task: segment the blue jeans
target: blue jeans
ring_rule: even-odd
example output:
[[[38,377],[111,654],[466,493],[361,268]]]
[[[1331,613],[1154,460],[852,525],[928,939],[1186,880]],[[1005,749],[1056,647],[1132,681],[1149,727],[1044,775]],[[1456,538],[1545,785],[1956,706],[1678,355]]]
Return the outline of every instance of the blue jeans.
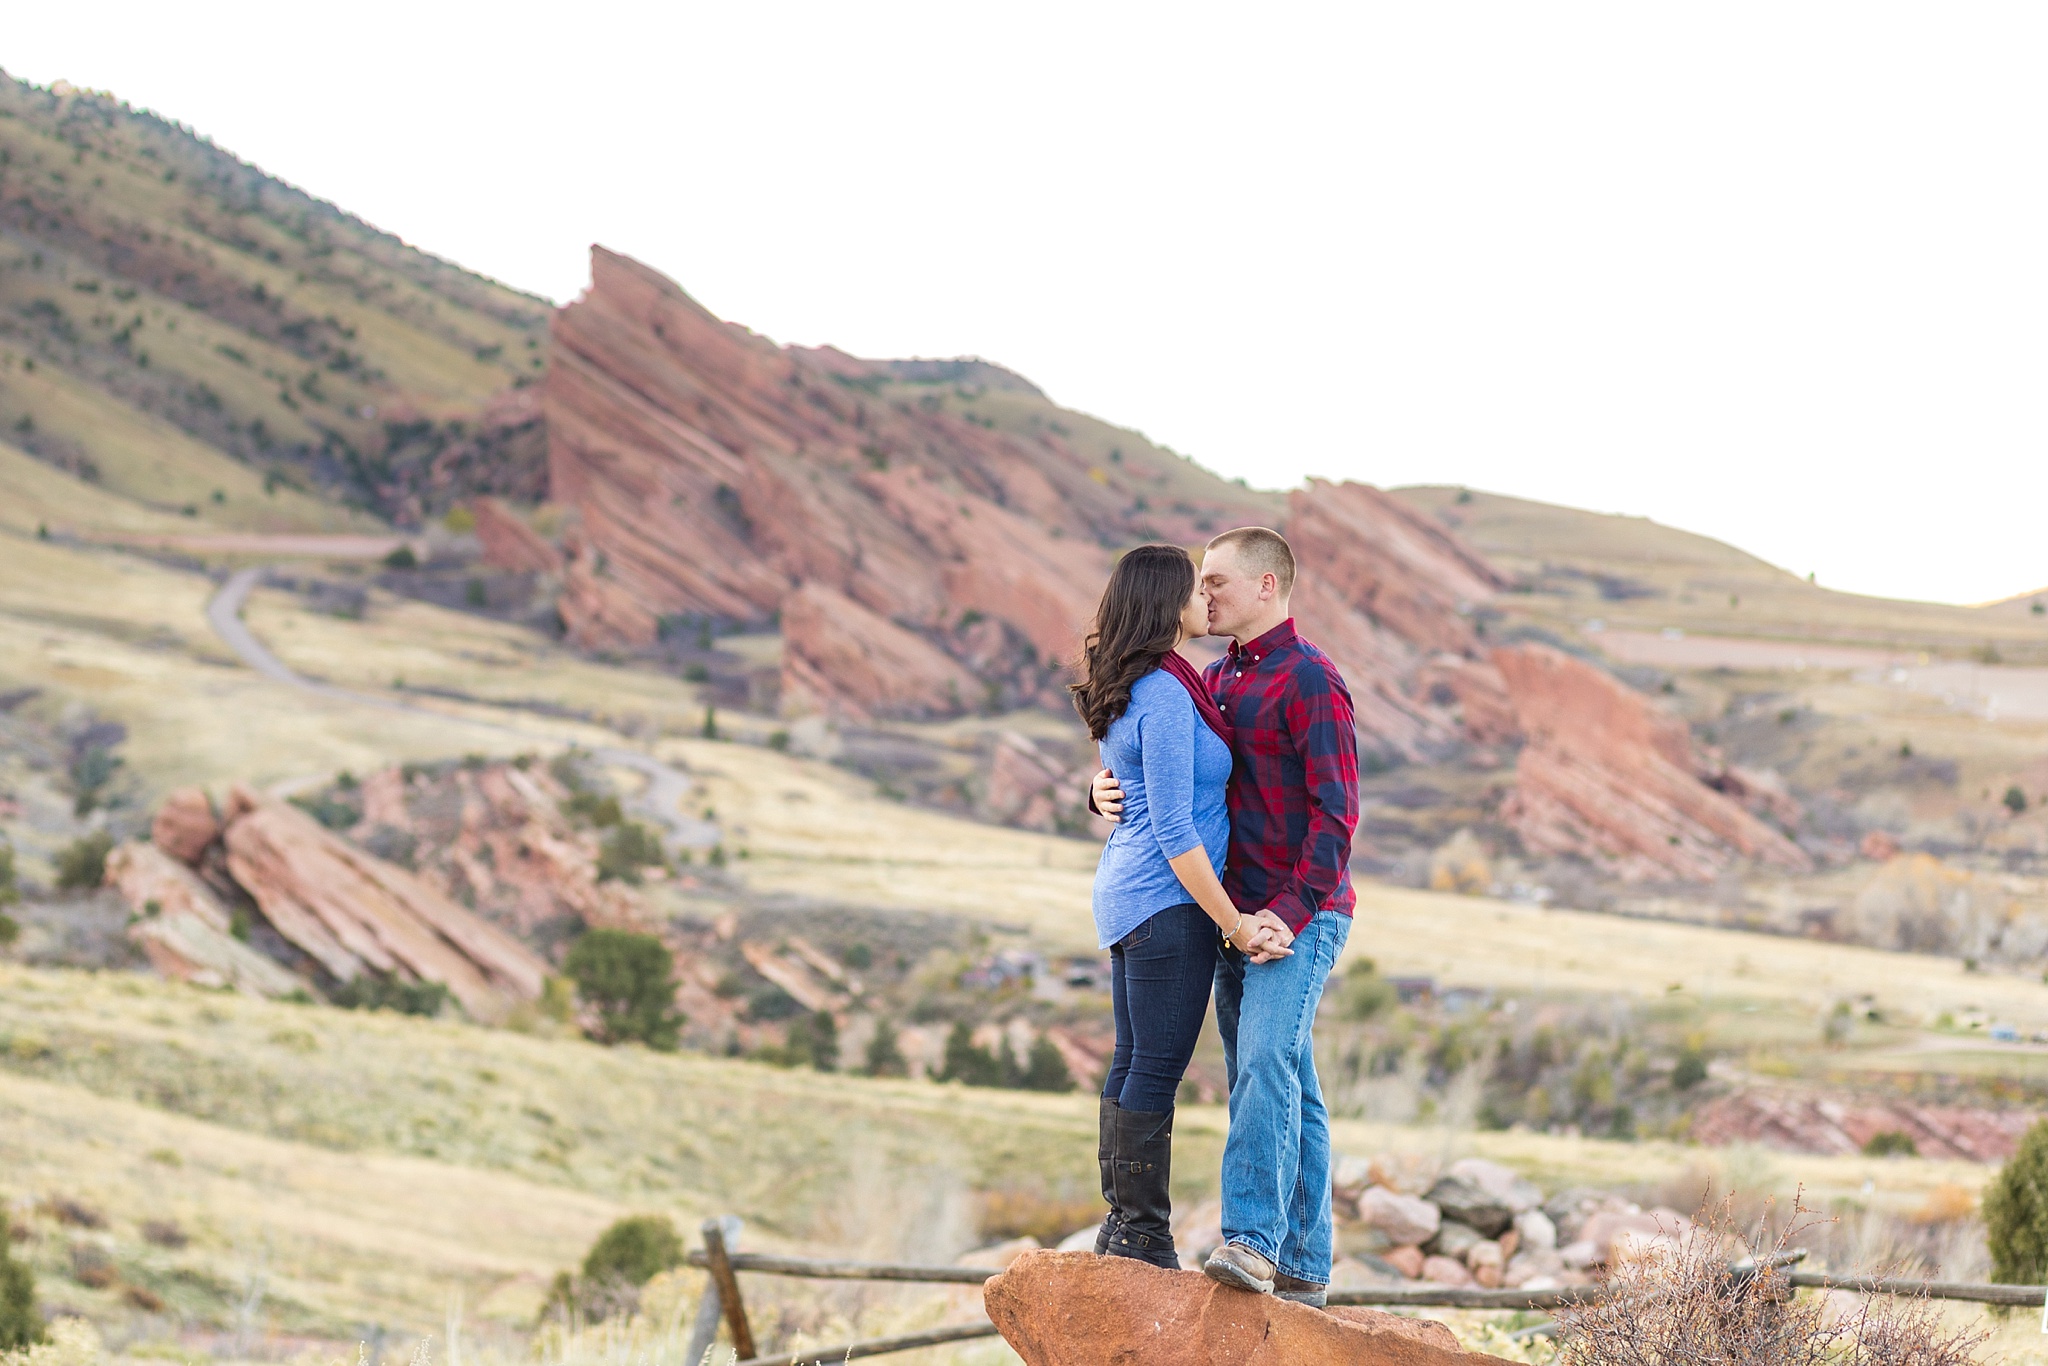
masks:
[[[1182,904],[1157,912],[1111,947],[1111,981],[1116,1044],[1102,1095],[1127,1111],[1158,1112],[1172,1109],[1207,1012],[1211,983],[1215,976],[1220,940],[1215,923],[1195,904]]]
[[[1333,1245],[1328,1117],[1314,1066],[1313,1027],[1324,984],[1348,937],[1352,917],[1327,911],[1316,914],[1293,942],[1293,956],[1257,966],[1231,948],[1221,950],[1215,977],[1215,998],[1229,1084],[1229,1130],[1222,1162],[1222,1232],[1225,1240],[1248,1247],[1275,1264],[1283,1274],[1320,1285],[1330,1281]]]

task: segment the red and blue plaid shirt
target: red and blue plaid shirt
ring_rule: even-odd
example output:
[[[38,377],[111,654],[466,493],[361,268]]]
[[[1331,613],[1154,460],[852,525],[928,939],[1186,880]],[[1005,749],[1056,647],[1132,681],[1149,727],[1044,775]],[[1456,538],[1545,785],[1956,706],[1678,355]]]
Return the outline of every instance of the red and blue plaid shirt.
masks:
[[[1357,745],[1352,699],[1338,669],[1322,651],[1298,635],[1292,618],[1245,645],[1233,642],[1226,656],[1203,671],[1212,695],[1235,728],[1234,765],[1227,792],[1231,831],[1224,887],[1235,903],[1248,911],[1270,908],[1297,934],[1319,909],[1350,915],[1356,902],[1348,871],[1352,839],[1359,815]]]

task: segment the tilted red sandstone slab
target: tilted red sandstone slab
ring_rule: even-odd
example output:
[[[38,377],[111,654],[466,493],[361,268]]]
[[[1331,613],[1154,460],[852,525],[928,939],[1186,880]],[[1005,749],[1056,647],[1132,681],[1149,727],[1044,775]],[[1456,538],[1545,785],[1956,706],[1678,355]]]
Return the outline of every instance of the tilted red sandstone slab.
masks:
[[[1517,766],[1516,786],[1502,813],[1532,852],[1590,857],[1628,880],[1710,880],[1739,855],[1798,872],[1811,869],[1811,859],[1797,845],[1714,785],[1726,772],[1694,746],[1685,722],[1598,668],[1546,645],[1522,645],[1495,650],[1490,658],[1504,679],[1526,742]],[[1774,808],[1783,813],[1789,800],[1779,794]]]
[[[119,892],[134,917],[127,930],[128,937],[141,948],[158,974],[173,980],[273,997],[305,989],[307,982],[232,936],[230,916],[211,890],[192,869],[152,843],[119,844],[107,857],[105,882]]]
[[[496,498],[480,497],[471,501],[470,508],[484,563],[493,567],[515,572],[551,573],[560,571],[563,565],[562,554],[526,522]]]
[[[1273,1297],[1224,1288],[1198,1272],[1165,1270],[1132,1260],[1080,1252],[1030,1251],[984,1284],[984,1303],[991,1321],[1029,1366],[1339,1366],[1484,1366],[1499,1359],[1463,1351],[1444,1324],[1357,1308],[1319,1310]]]
[[[239,784],[230,793],[225,839],[229,872],[252,897],[275,929],[340,980],[350,981],[367,969],[445,985],[471,1016],[488,1022],[501,1018],[515,1001],[538,999],[548,970],[545,963],[511,936],[475,916],[411,874],[341,840],[300,811]]]

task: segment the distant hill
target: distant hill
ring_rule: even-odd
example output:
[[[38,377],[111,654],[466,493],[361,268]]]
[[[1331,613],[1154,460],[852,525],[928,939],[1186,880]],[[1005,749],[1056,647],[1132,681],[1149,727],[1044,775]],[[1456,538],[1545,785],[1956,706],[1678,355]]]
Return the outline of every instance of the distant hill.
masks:
[[[183,127],[105,96],[60,85],[47,91],[0,75],[0,441],[134,502],[211,526],[286,530],[376,520],[410,524],[478,488],[537,498],[542,454],[532,406],[512,393],[544,373],[548,304],[421,252],[238,159]],[[280,495],[296,486],[353,509],[353,517]]]

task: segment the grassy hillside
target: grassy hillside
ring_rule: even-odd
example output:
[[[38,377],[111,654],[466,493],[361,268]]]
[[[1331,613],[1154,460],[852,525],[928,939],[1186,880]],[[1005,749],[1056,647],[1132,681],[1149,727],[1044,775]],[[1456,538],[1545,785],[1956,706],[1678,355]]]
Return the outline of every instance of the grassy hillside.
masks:
[[[49,1213],[55,1199],[77,1200],[102,1216],[123,1283],[146,1287],[198,1324],[230,1325],[253,1277],[268,1278],[266,1321],[281,1331],[347,1339],[373,1322],[416,1333],[436,1330],[456,1290],[474,1317],[506,1327],[530,1320],[551,1269],[573,1262],[598,1228],[622,1211],[660,1211],[686,1222],[712,1212],[741,1212],[759,1244],[931,1259],[950,1257],[1033,1203],[1064,1210],[1093,1192],[1093,1100],[818,1075],[687,1055],[670,1057],[442,1022],[248,1001],[137,978],[0,968],[0,1099],[13,1117],[0,1136],[0,1197],[43,1204],[26,1251],[62,1297],[147,1337],[169,1326],[122,1302],[118,1286],[95,1291],[68,1278],[68,1249],[82,1236]],[[1401,1151],[1436,1160],[1472,1152],[1513,1163],[1553,1189],[1584,1183],[1669,1193],[1710,1178],[1760,1194],[1806,1187],[1810,1198],[1911,1212],[1944,1185],[1975,1192],[1987,1173],[1964,1163],[1703,1153],[1670,1143],[1621,1144],[1528,1133],[1461,1133],[1345,1121],[1336,1128],[1342,1152]],[[1177,1130],[1176,1195],[1191,1201],[1213,1192],[1224,1117],[1216,1107],[1185,1107]],[[173,1221],[191,1242],[179,1250],[149,1244],[146,1221]],[[783,1302],[824,1300],[817,1287],[795,1287]],[[783,1292],[757,1279],[764,1303]]]
[[[1398,490],[1401,496],[1441,518],[1503,568],[1522,577],[1529,592],[1514,601],[1513,611],[1574,628],[1588,618],[1600,618],[1610,627],[1768,637],[1924,651],[1961,657],[1992,655],[2011,663],[2048,663],[2048,616],[2031,612],[2032,597],[1993,610],[1867,597],[1822,588],[1724,543],[1636,517],[1603,514],[1452,487],[1428,486]]]
[[[294,485],[320,489],[376,515],[417,512],[417,466],[469,434],[487,397],[542,373],[548,305],[416,250],[239,160],[181,127],[93,92],[43,90],[0,76],[0,421],[9,437],[44,461],[140,502],[206,524],[274,530],[336,525],[352,518],[280,495]]]

